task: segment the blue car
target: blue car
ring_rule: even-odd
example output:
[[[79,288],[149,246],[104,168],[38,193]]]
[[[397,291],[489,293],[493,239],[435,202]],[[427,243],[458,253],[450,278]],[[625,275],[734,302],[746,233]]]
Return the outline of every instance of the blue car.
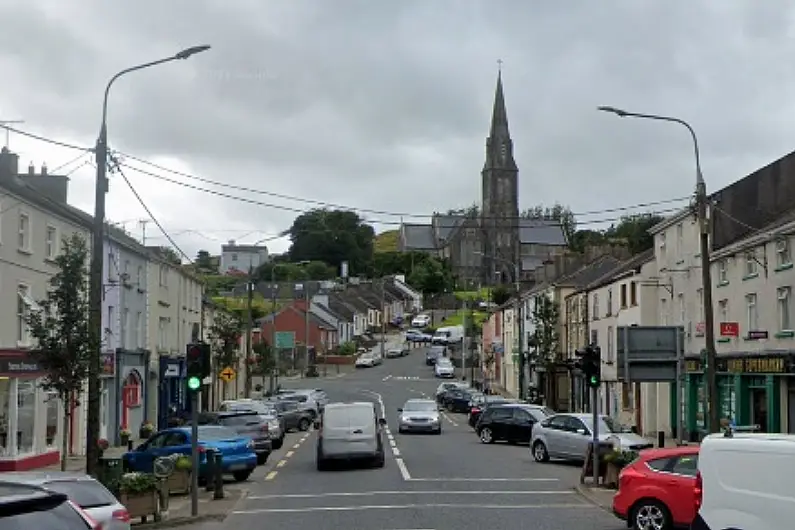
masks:
[[[199,478],[206,478],[208,473],[207,458],[207,450],[221,451],[222,457],[223,474],[232,475],[236,481],[246,481],[257,466],[257,458],[251,438],[241,436],[233,430],[222,426],[206,425],[199,426],[198,435],[200,465]],[[144,443],[123,456],[125,467],[131,471],[152,473],[155,458],[179,454],[191,456],[191,428],[180,427],[162,430],[154,434]]]

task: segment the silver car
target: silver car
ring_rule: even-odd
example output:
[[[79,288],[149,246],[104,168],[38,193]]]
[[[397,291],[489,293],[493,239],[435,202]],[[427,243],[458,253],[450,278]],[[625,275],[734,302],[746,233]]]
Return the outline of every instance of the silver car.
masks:
[[[438,358],[435,364],[435,377],[440,378],[455,378],[455,369],[452,363],[449,359],[445,358]]]
[[[398,421],[399,428],[398,429],[399,433],[414,432],[431,432],[435,434],[441,434],[442,430],[441,424],[441,420],[437,405],[434,400],[420,399],[411,399],[406,401],[402,408],[398,409],[399,416]]]
[[[274,410],[273,406],[263,401],[251,399],[242,399],[238,400],[231,400],[222,402],[219,408],[220,411],[238,412],[251,411],[255,412],[261,416],[263,421],[267,422],[269,435],[271,439],[273,449],[278,449],[282,447],[286,430],[283,424],[278,417],[277,411]]]
[[[385,450],[382,433],[387,421],[378,417],[375,405],[371,402],[351,402],[349,403],[331,403],[326,406],[319,420],[319,430],[316,449],[317,453],[316,460],[318,472],[327,470],[331,461],[344,461],[367,460],[375,467],[382,468],[385,464]]]
[[[78,506],[95,521],[101,525],[102,530],[130,530],[130,515],[127,509],[99,482],[90,476],[65,472],[43,471],[32,471],[30,472],[6,472],[1,474],[4,481],[40,487],[47,490],[66,495],[70,501]]]
[[[589,445],[593,437],[593,419],[591,414],[583,413],[561,413],[549,417],[534,426],[530,448],[534,459],[538,462],[547,462],[551,458],[576,461],[584,460]],[[599,441],[612,443],[614,447],[624,450],[638,451],[653,447],[652,442],[634,433],[626,432],[608,416],[601,416],[598,427]]]

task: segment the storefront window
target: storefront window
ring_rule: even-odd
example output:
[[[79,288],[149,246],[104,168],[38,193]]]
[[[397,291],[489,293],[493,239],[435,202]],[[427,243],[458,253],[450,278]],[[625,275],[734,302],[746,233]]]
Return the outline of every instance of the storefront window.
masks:
[[[18,383],[18,391],[17,402],[18,406],[17,427],[17,449],[19,454],[33,453],[34,447],[35,417],[36,385],[36,381],[32,379],[28,380],[20,380]]]
[[[0,456],[4,456],[10,454],[9,434],[8,436],[9,428],[10,402],[9,404],[11,381],[9,378],[0,377]]]
[[[60,440],[57,439],[57,435],[60,424],[60,419],[62,416],[60,402],[56,393],[48,393],[45,398],[46,400],[46,429],[45,440],[47,448],[55,448],[59,446]]]

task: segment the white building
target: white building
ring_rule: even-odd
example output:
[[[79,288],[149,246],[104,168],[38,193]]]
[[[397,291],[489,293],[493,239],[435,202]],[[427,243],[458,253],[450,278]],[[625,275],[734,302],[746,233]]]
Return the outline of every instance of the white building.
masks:
[[[518,319],[515,318],[515,309],[511,307],[503,310],[503,317],[501,339],[504,346],[504,353],[501,357],[501,364],[500,368],[501,380],[497,383],[511,395],[518,396],[518,374],[519,363],[518,354]]]
[[[223,275],[227,274],[246,275],[251,270],[255,270],[260,266],[269,260],[268,248],[266,246],[250,245],[238,245],[234,240],[230,240],[227,245],[222,245],[222,250],[219,268],[219,273]]]

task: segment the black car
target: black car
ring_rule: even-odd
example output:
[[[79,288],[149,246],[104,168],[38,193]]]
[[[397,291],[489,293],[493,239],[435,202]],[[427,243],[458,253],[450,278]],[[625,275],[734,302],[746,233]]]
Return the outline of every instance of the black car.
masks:
[[[296,430],[301,431],[307,431],[314,421],[316,417],[309,410],[302,410],[299,402],[290,400],[276,400],[266,402],[275,409],[280,420],[283,424],[286,431]]]
[[[446,392],[442,397],[442,405],[447,411],[455,413],[466,413],[470,412],[471,404],[483,394],[469,389],[453,388]]]
[[[531,439],[533,426],[548,416],[549,408],[521,403],[506,404],[490,406],[481,414],[475,429],[482,443],[489,444],[499,441],[506,441],[510,443],[529,443]]]
[[[447,352],[446,347],[434,345],[430,347],[426,354],[426,365],[430,366],[435,365],[436,361],[439,357],[445,357]]]
[[[478,420],[483,411],[490,406],[507,404],[512,403],[516,403],[517,401],[497,395],[484,395],[474,403],[472,405],[469,411],[468,423],[470,427],[475,428]]]
[[[3,482],[0,474],[0,528],[8,530],[92,530],[94,526],[83,512],[75,505],[70,502],[65,494],[52,492],[36,486],[25,485],[12,482]]]

